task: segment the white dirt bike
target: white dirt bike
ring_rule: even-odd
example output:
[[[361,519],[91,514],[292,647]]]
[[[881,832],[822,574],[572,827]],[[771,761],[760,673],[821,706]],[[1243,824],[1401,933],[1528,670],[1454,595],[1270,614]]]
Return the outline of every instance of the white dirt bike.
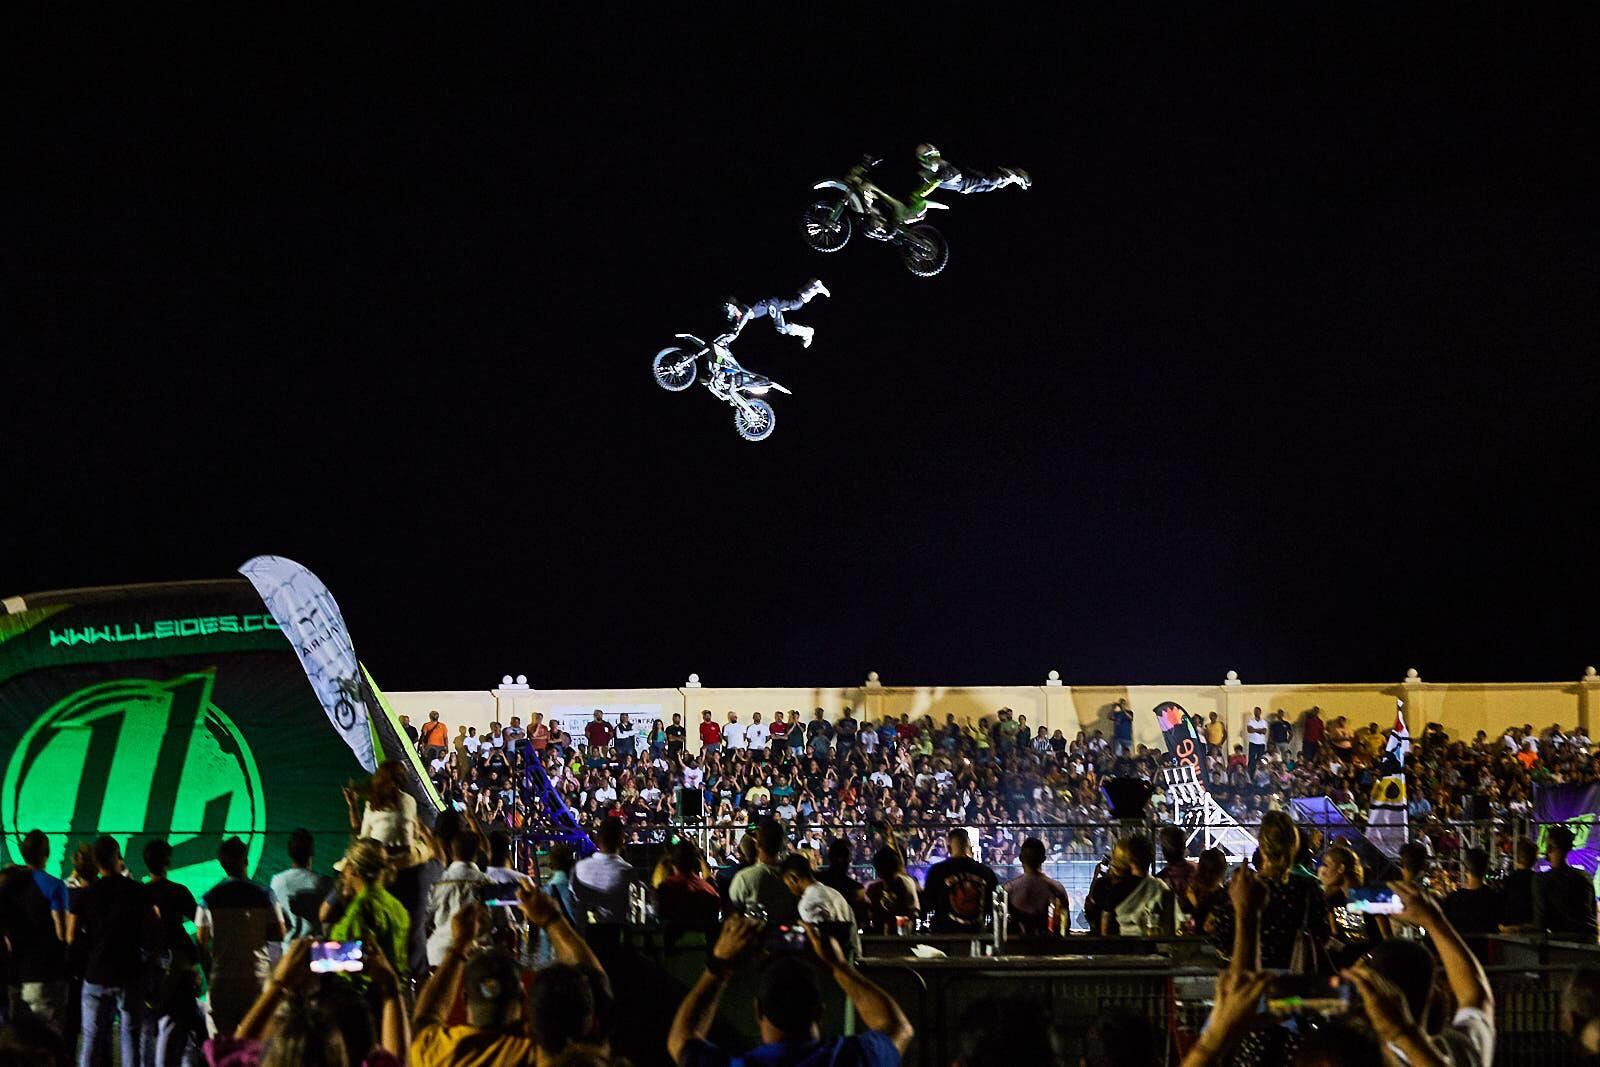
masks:
[[[706,357],[707,371],[703,385],[718,399],[733,407],[736,433],[746,441],[759,442],[770,436],[775,426],[775,415],[772,407],[763,397],[771,391],[792,395],[788,389],[766,377],[747,370],[737,363],[728,347],[730,335],[721,335],[708,344],[693,335],[677,334],[680,344],[662,349],[653,360],[653,373],[656,381],[663,389],[676,392],[687,390],[697,379],[700,358]]]

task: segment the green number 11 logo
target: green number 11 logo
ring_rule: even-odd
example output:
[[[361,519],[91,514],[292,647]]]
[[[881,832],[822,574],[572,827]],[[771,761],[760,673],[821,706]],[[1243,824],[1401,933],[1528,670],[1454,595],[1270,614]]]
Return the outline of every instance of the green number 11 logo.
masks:
[[[199,894],[218,881],[215,851],[221,837],[236,834],[249,843],[249,869],[254,872],[264,848],[265,803],[260,776],[251,750],[231,720],[211,702],[215,674],[203,671],[163,681],[124,679],[86,687],[59,701],[36,720],[15,748],[0,789],[0,824],[5,850],[18,862],[19,836],[37,827],[51,835],[51,868],[64,875],[70,868],[69,848],[107,832],[119,840],[131,867],[140,868],[143,845],[153,838],[168,838],[174,847],[172,878]]]

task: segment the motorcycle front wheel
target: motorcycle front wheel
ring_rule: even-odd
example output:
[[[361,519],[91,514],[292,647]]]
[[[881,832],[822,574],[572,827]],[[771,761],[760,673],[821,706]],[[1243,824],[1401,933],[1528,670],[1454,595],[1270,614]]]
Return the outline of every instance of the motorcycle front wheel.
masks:
[[[900,245],[900,252],[907,269],[917,277],[931,277],[940,273],[948,263],[950,253],[948,244],[942,234],[931,225],[919,224],[908,228]]]
[[[679,347],[674,346],[661,350],[653,360],[653,372],[656,382],[664,389],[671,391],[682,391],[689,388],[695,382],[697,374],[697,359],[687,354]]]
[[[747,441],[757,442],[766,439],[773,431],[775,424],[775,414],[770,404],[761,399],[747,398],[746,402],[751,410],[747,413],[744,408],[736,406],[734,414],[735,427],[740,437]]]
[[[851,237],[852,225],[848,209],[840,207],[839,201],[820,200],[811,204],[803,213],[800,223],[800,232],[805,243],[814,250],[823,253],[834,253],[845,247]],[[835,209],[839,209],[837,217],[833,218]]]

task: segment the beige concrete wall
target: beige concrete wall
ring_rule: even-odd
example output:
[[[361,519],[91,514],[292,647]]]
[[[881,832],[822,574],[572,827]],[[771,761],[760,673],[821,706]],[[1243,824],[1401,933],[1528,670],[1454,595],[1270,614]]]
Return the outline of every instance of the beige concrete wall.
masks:
[[[420,724],[435,707],[454,734],[458,725],[473,725],[486,732],[491,721],[507,722],[516,713],[525,723],[536,710],[547,717],[587,719],[592,709],[630,710],[643,728],[658,714],[665,722],[677,711],[691,729],[705,707],[720,721],[735,710],[747,724],[758,710],[768,722],[774,713],[797,709],[805,721],[818,706],[836,720],[845,706],[853,707],[858,718],[926,714],[941,724],[946,714],[976,720],[1006,706],[1025,716],[1031,729],[1041,724],[1073,736],[1078,729],[1111,731],[1108,711],[1115,700],[1124,698],[1135,711],[1135,742],[1159,746],[1160,738],[1151,708],[1169,699],[1206,718],[1214,710],[1226,718],[1232,739],[1240,739],[1251,709],[1259,704],[1268,716],[1282,707],[1295,722],[1312,706],[1320,706],[1325,720],[1344,715],[1355,725],[1390,725],[1397,696],[1407,701],[1407,725],[1416,734],[1430,721],[1440,721],[1453,735],[1470,737],[1480,728],[1495,736],[1509,726],[1583,725],[1592,732],[1591,711],[1600,706],[1600,677],[1577,682],[1509,683],[1427,683],[1417,680],[1390,684],[1056,685],[1024,686],[874,686],[818,688],[711,688],[587,690],[514,690],[386,692],[397,712]]]
[[[1508,727],[1529,724],[1539,731],[1556,722],[1567,728],[1585,718],[1584,684],[1551,684],[1496,684],[1424,686],[1423,701],[1431,720],[1442,722],[1454,733],[1463,733],[1469,737],[1480,728],[1493,737]],[[1592,725],[1585,721],[1585,729]]]

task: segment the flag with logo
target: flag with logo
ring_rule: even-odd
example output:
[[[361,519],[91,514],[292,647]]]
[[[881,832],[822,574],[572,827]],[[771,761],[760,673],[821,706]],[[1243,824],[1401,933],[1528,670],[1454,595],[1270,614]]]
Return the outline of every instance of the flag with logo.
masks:
[[[366,704],[363,698],[360,667],[338,605],[324,583],[302,565],[282,557],[265,555],[250,559],[238,569],[252,583],[296,653],[331,724],[368,772],[375,771],[377,765]]]
[[[1391,858],[1397,857],[1408,836],[1408,821],[1405,765],[1410,749],[1410,737],[1403,715],[1404,701],[1397,699],[1395,724],[1389,734],[1371,793],[1367,837],[1374,845]]]
[[[1208,778],[1205,759],[1205,748],[1189,715],[1181,705],[1172,701],[1165,701],[1156,705],[1153,710],[1169,752],[1178,766],[1192,768],[1197,780],[1204,785]]]

